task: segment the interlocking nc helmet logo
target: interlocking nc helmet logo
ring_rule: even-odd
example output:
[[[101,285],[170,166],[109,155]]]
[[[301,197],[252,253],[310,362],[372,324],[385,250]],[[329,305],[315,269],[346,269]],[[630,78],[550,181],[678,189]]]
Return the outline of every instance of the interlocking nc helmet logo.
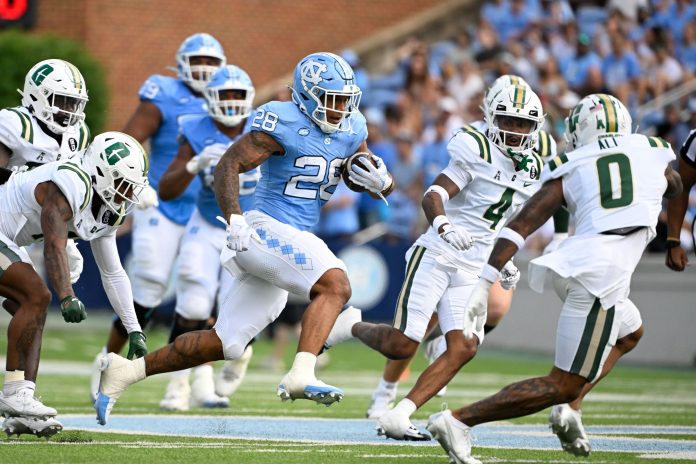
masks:
[[[311,83],[313,86],[318,84],[323,80],[320,74],[328,70],[327,65],[313,60],[310,60],[302,65],[301,70],[300,69],[302,80]]]

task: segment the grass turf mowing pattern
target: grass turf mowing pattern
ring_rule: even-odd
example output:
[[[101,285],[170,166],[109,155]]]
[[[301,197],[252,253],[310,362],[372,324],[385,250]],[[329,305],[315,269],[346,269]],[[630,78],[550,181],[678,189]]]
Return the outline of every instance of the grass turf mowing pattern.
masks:
[[[183,462],[188,460],[233,459],[235,463],[373,463],[395,462],[418,463],[447,463],[447,458],[438,446],[415,447],[390,441],[393,446],[306,444],[242,440],[133,435],[66,430],[47,441],[30,436],[0,440],[0,461],[17,463],[56,462],[122,463],[137,459],[141,462]],[[284,372],[275,373],[262,370],[259,362],[271,351],[268,342],[256,343],[249,376],[231,400],[231,407],[226,410],[191,409],[188,415],[232,415],[337,418],[363,418],[372,390],[378,382],[384,363],[383,358],[357,343],[347,343],[331,349],[332,363],[318,375],[320,379],[346,389],[346,399],[328,408],[305,401],[281,403],[275,395],[275,389]],[[696,374],[689,370],[625,367],[620,366],[589,395],[583,407],[583,419],[587,427],[612,424],[696,426]],[[56,324],[49,326],[44,339],[38,389],[46,404],[57,408],[60,414],[93,414],[88,399],[88,367],[106,339],[110,323],[103,321],[100,330]],[[446,401],[455,408],[495,392],[510,382],[546,374],[552,363],[552,356],[525,356],[482,349],[478,356],[458,374],[451,384]],[[635,454],[593,452],[590,460],[580,459],[559,451],[518,450],[475,448],[474,455],[488,462],[530,462],[685,463],[677,459],[642,459]],[[168,380],[167,374],[145,380],[129,389],[118,402],[112,414],[169,414],[158,410],[157,406]],[[424,358],[418,355],[413,365],[411,378],[399,386],[399,398],[406,394],[426,365]],[[434,399],[413,416],[421,422],[440,409],[440,399]],[[531,416],[510,421],[514,424],[547,424],[547,410]],[[644,440],[669,438],[684,442],[695,437],[667,434],[644,435],[637,433],[629,436]],[[148,333],[148,346],[153,350],[165,342],[167,334],[162,330]],[[51,361],[74,362],[67,368],[51,369]],[[0,353],[4,353],[7,338],[1,337]],[[289,352],[284,360],[288,367],[294,355]],[[337,429],[337,440],[343,438]]]

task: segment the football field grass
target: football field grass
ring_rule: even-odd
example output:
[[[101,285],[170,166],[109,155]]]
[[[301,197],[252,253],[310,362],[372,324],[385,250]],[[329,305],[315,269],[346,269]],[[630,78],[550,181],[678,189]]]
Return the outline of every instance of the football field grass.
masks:
[[[447,463],[447,457],[435,441],[416,444],[377,438],[372,423],[364,419],[370,395],[380,376],[384,359],[357,343],[347,343],[331,350],[331,363],[318,374],[323,381],[342,387],[346,393],[344,400],[327,408],[308,401],[282,402],[274,395],[277,384],[284,373],[261,368],[261,361],[271,350],[267,341],[257,343],[247,378],[231,400],[229,409],[195,409],[177,414],[160,411],[158,406],[168,379],[166,375],[152,377],[130,388],[116,404],[107,427],[98,426],[88,396],[90,362],[106,338],[109,322],[105,319],[80,326],[68,325],[52,318],[45,332],[37,393],[46,404],[57,408],[65,429],[48,441],[31,436],[0,438],[0,463],[160,463],[181,462],[286,463],[318,464],[325,463]],[[548,410],[525,418],[475,427],[474,455],[485,462],[554,463],[641,463],[696,462],[696,372],[689,370],[647,368],[621,365],[587,397],[582,414],[594,448],[590,458],[577,458],[561,451],[555,436],[546,428]],[[439,410],[444,400],[452,409],[481,398],[514,381],[547,373],[552,362],[552,356],[535,356],[493,351],[484,346],[477,357],[456,376],[444,398],[433,399],[414,415],[414,423],[423,429],[429,415]],[[400,398],[405,395],[427,363],[420,354],[415,360],[410,378],[399,386]],[[149,333],[148,346],[152,349],[162,345],[167,337],[163,330]],[[0,338],[0,354],[5,352],[6,337]],[[288,366],[294,354],[290,351],[286,356]],[[6,316],[1,317],[0,326],[6,325]]]

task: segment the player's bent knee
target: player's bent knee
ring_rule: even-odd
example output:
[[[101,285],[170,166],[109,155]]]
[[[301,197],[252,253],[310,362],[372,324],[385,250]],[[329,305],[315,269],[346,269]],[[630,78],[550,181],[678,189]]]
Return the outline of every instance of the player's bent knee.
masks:
[[[644,333],[644,329],[642,324],[637,330],[616,341],[616,347],[624,354],[629,352],[635,348],[641,339]]]
[[[346,273],[341,269],[337,268],[333,268],[324,273],[320,279],[315,284],[312,288],[310,294],[310,298],[314,299],[317,295],[332,295],[341,300],[345,304],[350,298],[352,294],[351,286]]]
[[[26,303],[32,310],[42,312],[45,314],[49,305],[51,301],[51,291],[44,285],[42,285],[38,288],[34,288],[28,293],[28,297]],[[20,303],[21,306],[25,306],[24,305]]]

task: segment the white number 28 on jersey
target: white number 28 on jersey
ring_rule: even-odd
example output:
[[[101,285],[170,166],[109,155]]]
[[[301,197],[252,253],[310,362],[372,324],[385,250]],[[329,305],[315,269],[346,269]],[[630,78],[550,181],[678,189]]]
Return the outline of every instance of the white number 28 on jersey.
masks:
[[[335,158],[329,164],[325,158],[319,156],[302,156],[295,160],[294,166],[314,173],[296,175],[290,178],[285,187],[284,194],[289,196],[313,200],[317,198],[317,191],[321,200],[329,200],[333,192],[327,190],[337,185],[340,179],[341,167],[344,161],[342,158]]]

